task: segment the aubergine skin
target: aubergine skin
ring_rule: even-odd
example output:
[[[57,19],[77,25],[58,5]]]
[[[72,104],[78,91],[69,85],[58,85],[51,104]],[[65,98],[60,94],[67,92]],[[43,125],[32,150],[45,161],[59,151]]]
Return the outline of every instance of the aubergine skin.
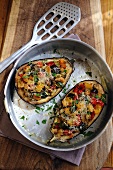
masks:
[[[53,135],[49,142],[50,143],[54,141],[66,142],[76,136],[83,132],[91,126],[101,113],[106,101],[106,96],[103,88],[101,84],[98,82],[94,80],[84,80],[75,85],[66,95],[62,100],[60,106],[56,107],[55,109],[54,116],[55,114],[54,119],[50,130]]]
[[[73,70],[73,66],[72,65],[68,59],[64,57],[60,58],[49,58],[32,61],[21,66],[17,69],[15,76],[15,84],[16,90],[19,96],[26,102],[33,105],[39,105],[48,102],[58,94],[63,88],[66,84]]]

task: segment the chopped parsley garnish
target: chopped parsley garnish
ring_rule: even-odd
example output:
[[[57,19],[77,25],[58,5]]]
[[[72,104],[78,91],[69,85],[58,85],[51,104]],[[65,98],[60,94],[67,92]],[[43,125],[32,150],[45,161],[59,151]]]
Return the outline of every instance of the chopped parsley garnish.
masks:
[[[87,111],[87,114],[91,114],[91,112],[89,111]]]
[[[38,96],[42,96],[41,95],[40,93],[36,93],[37,98]]]
[[[20,119],[24,120],[25,118],[24,114],[21,118],[20,116]]]
[[[48,115],[51,115],[52,113],[53,112],[49,112]]]
[[[75,104],[78,104],[79,101],[77,100],[76,99]]]
[[[72,85],[68,84],[68,88]]]
[[[53,106],[51,106],[47,108],[46,111],[51,110]]]
[[[63,83],[59,82],[57,82],[58,87],[63,87],[64,86]]]
[[[68,89],[64,88],[62,92],[65,93],[66,93],[66,90]]]
[[[90,76],[91,78],[92,76],[92,72],[86,72],[86,74]]]
[[[99,99],[99,96],[97,95],[96,94],[95,98]]]
[[[55,77],[56,77],[57,74],[56,73],[52,73],[52,76]]]
[[[34,75],[34,81],[36,84],[39,80],[37,75]]]
[[[21,77],[23,78],[29,78],[29,76],[27,75],[25,76]]]
[[[72,106],[76,105],[75,104],[74,100],[73,102],[72,100]]]
[[[29,61],[28,65],[29,67],[32,63],[32,61]]]
[[[38,71],[36,69],[33,73],[33,75],[37,75]]]
[[[75,112],[77,108],[76,105],[75,105],[71,107],[71,112],[74,113]]]
[[[53,104],[56,104],[55,98],[52,100]]]
[[[67,70],[65,68],[64,72],[67,73]]]
[[[62,98],[62,97],[59,93],[59,97]]]
[[[35,112],[39,114],[38,110],[35,110]]]
[[[41,123],[46,124],[47,120],[45,119],[41,121],[43,122]]]
[[[36,106],[36,109],[40,111],[42,109],[38,106]]]
[[[104,104],[106,101],[106,95],[104,94],[102,94],[101,99]]]
[[[25,128],[25,125],[22,125],[23,128]]]
[[[38,124],[40,124],[38,120],[36,120],[36,124],[40,125]]]

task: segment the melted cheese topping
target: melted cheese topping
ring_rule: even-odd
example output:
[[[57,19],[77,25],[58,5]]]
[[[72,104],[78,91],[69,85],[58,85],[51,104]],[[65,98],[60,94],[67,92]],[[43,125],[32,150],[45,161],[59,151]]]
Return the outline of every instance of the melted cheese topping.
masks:
[[[48,101],[53,97],[59,93],[62,89],[68,80],[72,72],[72,67],[68,59],[64,58],[57,58],[53,59],[49,59],[34,61],[26,64],[20,67],[17,71],[15,78],[15,83],[17,90],[17,91],[21,98],[29,103],[34,104],[40,104],[44,103]]]

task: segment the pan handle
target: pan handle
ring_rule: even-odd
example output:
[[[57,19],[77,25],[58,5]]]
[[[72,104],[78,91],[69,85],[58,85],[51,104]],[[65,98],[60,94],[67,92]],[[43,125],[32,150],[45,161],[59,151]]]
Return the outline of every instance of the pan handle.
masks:
[[[33,45],[34,45],[33,41],[30,41],[21,48],[9,57],[4,60],[5,61],[0,62],[0,73],[1,73],[11,64],[19,57],[27,50]]]

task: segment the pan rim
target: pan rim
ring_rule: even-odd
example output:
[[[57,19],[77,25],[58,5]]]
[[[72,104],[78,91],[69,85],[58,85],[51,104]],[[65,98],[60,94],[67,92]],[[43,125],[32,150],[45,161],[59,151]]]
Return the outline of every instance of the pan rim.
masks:
[[[94,51],[95,54],[98,55],[98,56],[104,63],[107,68],[112,79],[111,81],[113,82],[113,75],[107,63],[101,56],[97,51],[97,50],[93,48],[93,47],[86,43],[82,41],[68,38],[64,38],[66,39],[58,39],[52,40],[45,42],[42,43],[38,45],[36,45],[28,50],[17,60],[8,77],[5,87],[4,91],[5,99],[5,107],[8,112],[10,112],[10,107],[8,103],[7,94],[7,90],[10,83],[10,80],[13,74],[16,69],[18,64],[24,56],[30,52],[32,50],[38,46],[41,46],[45,44],[54,42],[55,41],[70,41],[77,42],[88,47],[89,48]],[[22,129],[19,129],[15,122],[13,117],[11,113],[9,113],[9,114],[11,121],[19,132],[26,138],[35,144],[44,148],[52,150],[61,151],[70,151],[81,148],[91,143],[97,139],[99,137],[100,137],[107,127],[108,124],[112,116],[112,112],[111,114],[108,121],[105,125],[105,126],[100,132],[100,133],[95,136],[91,139],[89,140],[91,141],[87,141],[87,144],[80,144],[82,145],[75,147],[77,148],[71,147],[73,148],[62,148],[54,147],[50,147],[47,145],[43,145],[45,144],[38,143],[31,139],[33,138],[30,138],[30,139],[20,130]]]

